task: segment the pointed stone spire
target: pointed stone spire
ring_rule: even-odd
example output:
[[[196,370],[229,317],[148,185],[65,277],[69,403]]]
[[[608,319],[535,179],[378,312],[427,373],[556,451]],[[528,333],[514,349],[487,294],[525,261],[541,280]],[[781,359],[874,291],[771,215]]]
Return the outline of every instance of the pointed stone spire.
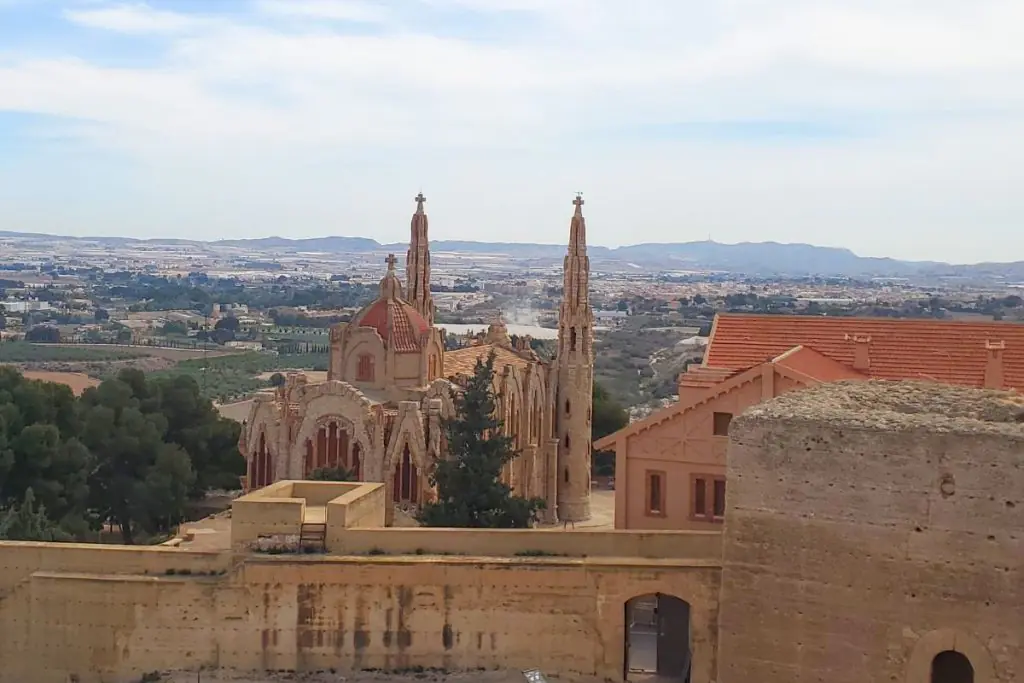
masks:
[[[421,191],[414,199],[418,206],[412,218],[410,246],[407,254],[406,271],[406,291],[408,300],[432,327],[434,320],[434,305],[430,292],[430,261],[428,231],[428,220],[424,208],[425,198]]]
[[[582,521],[590,518],[591,448],[591,423],[593,380],[593,314],[589,302],[589,259],[586,248],[586,229],[582,209],[584,201],[580,193],[573,201],[575,209],[571,220],[569,242],[564,264],[563,297],[560,310],[557,359],[557,379],[556,430],[558,441],[557,517],[564,521]]]

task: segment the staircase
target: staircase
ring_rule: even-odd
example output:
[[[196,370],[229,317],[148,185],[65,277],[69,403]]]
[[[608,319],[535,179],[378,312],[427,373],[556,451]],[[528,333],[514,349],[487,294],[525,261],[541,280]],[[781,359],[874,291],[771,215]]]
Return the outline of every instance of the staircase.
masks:
[[[316,547],[322,552],[326,552],[326,538],[327,524],[318,522],[314,523],[302,522],[300,529],[299,546],[303,549],[309,546]]]

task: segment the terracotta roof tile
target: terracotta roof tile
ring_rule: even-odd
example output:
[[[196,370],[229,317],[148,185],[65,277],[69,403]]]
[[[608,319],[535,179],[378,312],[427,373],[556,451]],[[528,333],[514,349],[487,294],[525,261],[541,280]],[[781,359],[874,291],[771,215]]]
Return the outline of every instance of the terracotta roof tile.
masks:
[[[773,362],[777,366],[785,367],[822,382],[827,382],[854,379],[868,379],[867,375],[822,354],[811,348],[804,346],[795,347],[775,358]]]
[[[504,367],[509,366],[524,368],[531,362],[521,357],[511,350],[492,344],[482,344],[446,352],[444,356],[444,373],[450,378],[472,375],[474,371],[477,358],[485,362],[492,349],[495,353],[495,373],[500,374]]]
[[[776,357],[797,346],[809,347],[832,360],[852,368],[854,361],[855,337],[869,337],[868,350],[871,365],[862,374],[875,379],[927,379],[953,384],[982,387],[989,353],[986,348],[987,342],[1005,342],[1005,349],[1002,354],[1004,387],[1024,390],[1024,325],[1009,323],[975,323],[933,320],[839,317],[718,314],[704,361],[705,367],[744,369]]]
[[[419,312],[409,303],[396,298],[379,298],[358,314],[355,324],[360,327],[367,327],[375,329],[382,339],[398,352],[415,352],[419,350],[421,336],[429,330],[429,325]],[[391,334],[388,333],[388,319],[391,319]]]

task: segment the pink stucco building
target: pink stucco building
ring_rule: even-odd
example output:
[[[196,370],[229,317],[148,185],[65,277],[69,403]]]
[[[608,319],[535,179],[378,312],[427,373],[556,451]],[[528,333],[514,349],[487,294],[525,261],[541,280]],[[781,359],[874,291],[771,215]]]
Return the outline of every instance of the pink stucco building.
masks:
[[[724,517],[726,489],[725,479],[729,424],[733,416],[758,403],[790,391],[839,380],[924,380],[985,388],[1024,389],[1024,325],[1005,323],[961,323],[948,321],[764,315],[721,314],[716,317],[703,364],[679,376],[679,402],[594,443],[594,449],[616,451],[616,529],[718,529]]]

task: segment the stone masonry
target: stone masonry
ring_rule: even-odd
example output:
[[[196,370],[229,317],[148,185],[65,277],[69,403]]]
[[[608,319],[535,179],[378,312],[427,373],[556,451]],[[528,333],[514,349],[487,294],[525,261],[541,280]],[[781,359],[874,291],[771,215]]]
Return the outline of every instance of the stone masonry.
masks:
[[[931,676],[938,653],[960,653],[971,662],[974,683],[1024,681],[1024,428],[1024,399],[1018,394],[920,383],[838,382],[791,394],[757,406],[733,422],[728,466],[729,498],[725,525],[723,586],[720,603],[720,683],[833,683],[962,681],[968,678]]]

